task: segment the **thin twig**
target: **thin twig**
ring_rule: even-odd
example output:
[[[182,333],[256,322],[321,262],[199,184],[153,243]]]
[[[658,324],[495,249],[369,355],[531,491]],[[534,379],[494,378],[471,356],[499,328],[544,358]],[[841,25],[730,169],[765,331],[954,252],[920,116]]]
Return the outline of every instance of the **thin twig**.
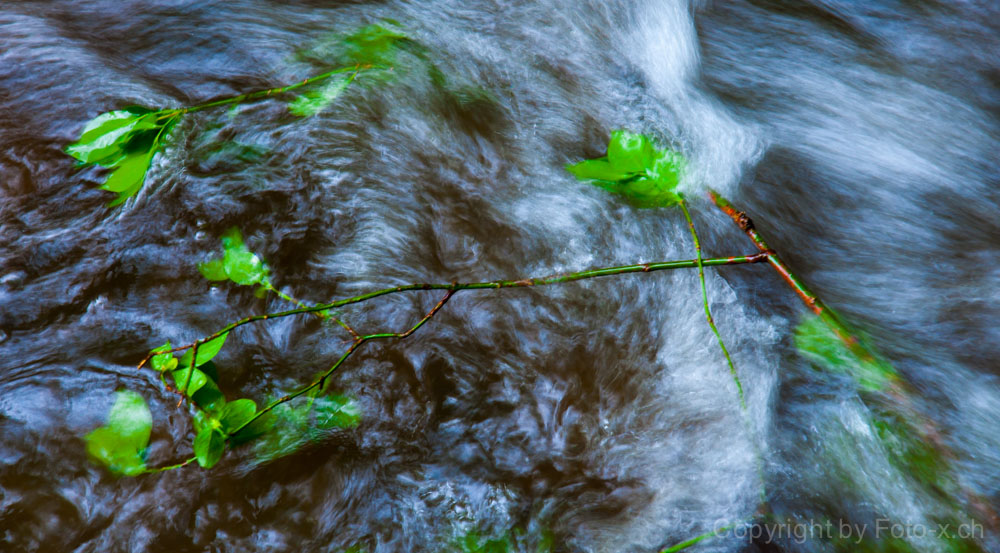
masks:
[[[251,418],[228,434],[227,440],[238,433],[258,419],[278,406],[306,393],[313,389],[322,389],[327,379],[363,344],[369,341],[388,338],[404,339],[410,336],[420,328],[438,312],[457,291],[456,289],[450,289],[440,301],[421,319],[406,331],[395,333],[381,333],[362,336],[349,347],[331,367],[311,383],[272,402],[260,410]]]
[[[499,280],[469,283],[418,283],[382,289],[329,303],[265,314],[249,316],[229,324],[198,342],[204,343],[210,341],[234,329],[251,323],[337,308],[365,301],[389,294],[413,291],[440,290],[469,290],[515,288],[541,286],[575,281],[598,277],[634,273],[646,273],[666,270],[698,268],[698,260],[681,260],[647,263],[623,266],[599,268],[577,272],[541,277],[531,277],[515,280]],[[759,254],[714,258],[702,260],[702,266],[723,266],[764,262],[768,261],[766,255]],[[137,367],[141,369],[153,356],[168,353],[173,353],[190,349],[195,343],[147,354]]]

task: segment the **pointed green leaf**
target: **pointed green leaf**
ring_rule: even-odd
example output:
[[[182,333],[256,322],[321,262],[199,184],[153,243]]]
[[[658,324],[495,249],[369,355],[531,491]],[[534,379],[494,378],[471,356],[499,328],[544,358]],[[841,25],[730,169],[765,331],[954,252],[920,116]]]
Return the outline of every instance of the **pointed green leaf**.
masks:
[[[266,275],[266,269],[262,260],[255,254],[246,250],[227,250],[223,260],[223,264],[225,271],[229,278],[238,284],[243,285],[252,285],[257,284],[263,281]]]
[[[202,371],[194,368],[194,373],[190,375],[190,382],[188,385],[189,379],[189,373],[191,369],[185,367],[172,372],[173,379],[178,390],[182,393],[187,393],[190,397],[207,384],[208,378]],[[189,386],[189,389],[184,387]]]
[[[587,160],[566,166],[567,170],[579,179],[584,180],[593,179],[593,180],[616,181],[622,180],[630,177],[633,173],[623,172],[614,166],[605,158]]]
[[[131,134],[136,131],[154,128],[156,124],[156,115],[139,114],[126,110],[120,110],[103,114],[94,119],[84,128],[80,140],[66,147],[66,152],[83,163],[97,163],[112,157],[118,157],[124,149]]]
[[[255,402],[250,399],[243,398],[228,403],[223,410],[220,418],[225,432],[230,433],[238,428],[253,417],[257,410]]]
[[[115,402],[109,414],[107,424],[94,430],[86,436],[87,448],[88,453],[106,466],[115,474],[131,476],[145,472],[145,456],[151,432],[152,416],[142,396],[132,391],[122,391],[117,393]]]
[[[296,115],[303,117],[314,115],[329,106],[346,88],[348,84],[348,78],[339,78],[328,82],[315,90],[310,91],[303,94],[290,103],[288,107],[290,112]]]
[[[225,270],[222,259],[214,259],[209,261],[197,264],[198,271],[208,280],[213,281],[221,281],[228,280],[228,276]]]
[[[207,342],[201,343],[198,347],[197,356],[195,366],[200,366],[206,363],[216,356],[223,346],[228,335],[227,332]],[[190,348],[180,359],[179,364],[182,367],[188,367],[190,366],[194,348]]]
[[[221,412],[224,408],[226,404],[225,397],[214,380],[206,373],[207,378],[205,384],[198,390],[192,394],[191,398],[203,410],[216,416],[221,416]],[[210,366],[212,364],[206,364],[203,368]]]
[[[645,135],[638,134],[623,130],[612,131],[608,149],[608,160],[612,166],[623,173],[640,172],[645,170],[651,164],[654,150],[650,141]]]
[[[197,461],[202,468],[211,468],[220,460],[225,448],[225,438],[220,431],[210,426],[204,426],[198,433],[194,441],[194,451]]]
[[[651,163],[647,169],[648,175],[659,182],[664,186],[673,188],[677,186],[684,168],[684,159],[678,154],[670,150],[658,150],[654,155]]]

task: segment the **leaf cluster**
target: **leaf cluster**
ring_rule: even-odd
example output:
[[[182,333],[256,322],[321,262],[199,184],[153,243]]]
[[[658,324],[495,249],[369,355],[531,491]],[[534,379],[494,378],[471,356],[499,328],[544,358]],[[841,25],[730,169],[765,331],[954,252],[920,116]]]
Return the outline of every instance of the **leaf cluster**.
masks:
[[[256,254],[249,250],[244,241],[241,233],[237,227],[232,227],[224,232],[221,239],[223,247],[223,256],[197,265],[199,272],[207,279],[211,281],[225,281],[229,280],[239,285],[259,285],[267,291],[273,288],[269,278],[270,271],[265,262]]]
[[[101,114],[87,123],[77,141],[66,148],[67,153],[77,159],[80,165],[96,165],[112,169],[100,189],[116,193],[117,197],[108,206],[119,205],[138,192],[142,185],[153,158],[172,128],[180,118],[181,111],[175,110],[152,110],[138,105],[125,108]]]
[[[684,158],[674,150],[657,148],[652,138],[625,130],[612,131],[605,156],[568,165],[566,169],[579,179],[624,196],[638,207],[662,207],[676,204],[682,199],[677,189],[685,166]]]

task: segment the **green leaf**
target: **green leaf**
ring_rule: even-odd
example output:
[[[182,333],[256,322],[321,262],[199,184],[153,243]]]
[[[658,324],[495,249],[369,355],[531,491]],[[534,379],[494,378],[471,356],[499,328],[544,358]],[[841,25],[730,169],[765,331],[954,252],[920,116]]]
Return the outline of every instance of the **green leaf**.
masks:
[[[219,417],[226,404],[225,397],[214,380],[206,373],[207,380],[201,388],[192,394],[191,399],[202,409]],[[203,367],[209,366],[209,363]]]
[[[255,402],[250,399],[243,398],[228,403],[223,410],[220,418],[224,430],[227,434],[232,432],[251,419],[256,413],[257,408]]]
[[[638,134],[623,130],[616,130],[611,133],[611,137],[608,147],[608,159],[611,165],[623,173],[628,173],[645,171],[651,164],[654,152],[651,142],[645,135]]]
[[[190,397],[194,394],[204,386],[205,386],[208,380],[207,376],[201,371],[197,369],[191,374],[189,388],[185,388],[188,383],[190,368],[184,368],[173,371],[172,375],[178,390],[182,393],[187,393]]]
[[[197,264],[198,271],[208,280],[213,281],[221,281],[228,280],[228,276],[225,270],[222,259],[214,259],[209,261]]]
[[[374,24],[363,27],[342,40],[345,47],[345,62],[362,65],[392,65],[395,61],[395,56],[398,43],[408,40],[407,36],[398,31],[382,25]]]
[[[232,444],[236,445],[247,442],[267,433],[275,426],[276,418],[270,411],[255,419],[254,421],[245,427],[237,434],[230,436],[230,440]]]
[[[115,402],[109,414],[107,424],[92,431],[85,437],[88,453],[106,466],[114,474],[133,476],[145,471],[145,456],[151,434],[152,416],[142,396],[134,392],[125,390],[117,393]]]
[[[336,428],[354,428],[359,424],[361,417],[361,409],[352,398],[341,395],[330,395],[317,398],[313,406],[316,416],[315,420],[317,428],[324,430]]]
[[[118,197],[110,203],[109,207],[119,205],[138,192],[142,185],[155,151],[151,150],[145,152],[128,155],[114,168],[112,173],[100,188],[104,190],[118,193]]]
[[[196,458],[200,466],[207,469],[212,467],[220,460],[225,448],[225,437],[219,430],[211,427],[211,425],[205,425],[198,433],[195,438],[193,447]]]
[[[196,367],[205,364],[216,356],[223,346],[228,335],[228,331],[219,336],[207,342],[202,343],[198,346],[198,350],[195,365]],[[191,359],[193,354],[194,348],[190,348],[180,359],[179,364],[182,367],[189,367],[191,364]]]
[[[633,174],[621,171],[610,163],[606,158],[598,158],[600,159],[587,160],[566,166],[567,170],[579,179],[586,180],[588,179],[610,181],[614,182],[628,178]]]
[[[177,360],[172,353],[162,353],[151,358],[150,363],[153,370],[160,372],[174,369],[178,365]],[[169,339],[165,344],[152,350],[151,353],[162,352],[167,352],[172,348]]]
[[[137,113],[127,110],[119,110],[102,114],[89,122],[84,128],[80,138],[77,142],[67,146],[66,152],[84,164],[105,162],[110,159],[119,157],[123,151],[132,133],[136,131],[156,128],[156,116],[149,113]]]
[[[322,86],[314,90],[304,93],[288,105],[289,111],[295,115],[303,117],[314,115],[329,106],[346,88],[349,82],[347,78],[340,78],[329,81]]]
[[[817,365],[830,371],[849,375],[855,379],[862,388],[873,391],[885,389],[889,384],[898,379],[895,369],[885,361],[869,354],[862,356],[851,349],[821,316],[809,316],[798,325],[795,332],[795,345],[800,354]],[[867,352],[867,348],[859,346],[859,350]]]
[[[229,278],[238,284],[243,285],[252,285],[260,283],[266,277],[266,269],[262,260],[255,254],[246,250],[227,250],[223,262],[224,269]]]
[[[623,130],[617,130],[612,133],[606,157],[581,162],[567,166],[567,170],[580,179],[626,197],[637,207],[663,207],[678,203],[681,198],[677,188],[684,165],[681,155],[668,149],[657,149],[649,137]]]

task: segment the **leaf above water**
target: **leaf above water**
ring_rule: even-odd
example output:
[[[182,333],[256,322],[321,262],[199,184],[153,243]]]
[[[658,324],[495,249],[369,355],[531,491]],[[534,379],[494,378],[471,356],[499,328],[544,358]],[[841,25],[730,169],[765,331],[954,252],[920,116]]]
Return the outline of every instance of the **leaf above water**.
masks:
[[[228,331],[215,338],[199,345],[195,362],[196,367],[200,366],[210,361],[216,356],[223,346],[228,335]],[[193,347],[186,351],[179,361],[181,367],[190,367],[194,349]]]
[[[652,139],[647,136],[623,130],[612,131],[609,142],[607,156],[567,165],[566,169],[579,179],[624,196],[639,207],[663,207],[678,203],[681,198],[677,189],[685,162],[679,153],[666,149],[657,149]]]

